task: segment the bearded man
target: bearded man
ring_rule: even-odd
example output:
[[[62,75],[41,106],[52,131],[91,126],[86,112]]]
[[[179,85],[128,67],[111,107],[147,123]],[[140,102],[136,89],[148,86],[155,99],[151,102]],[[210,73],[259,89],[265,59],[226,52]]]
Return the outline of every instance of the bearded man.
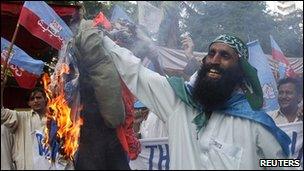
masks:
[[[247,62],[248,56],[248,50],[245,44],[237,37],[228,35],[222,35],[217,38],[210,44],[208,55],[202,60],[202,65],[197,74],[193,76],[191,82],[185,82],[183,79],[175,77],[167,78],[156,73],[148,69],[141,65],[140,59],[136,58],[130,51],[115,44],[112,40],[105,36],[103,39],[103,46],[109,53],[119,73],[126,84],[133,94],[146,106],[167,124],[169,137],[170,170],[181,169],[201,170],[208,169],[259,169],[266,169],[259,166],[260,159],[279,159],[286,158],[289,154],[288,146],[290,142],[289,138],[282,130],[278,128],[270,117],[263,111],[259,110],[263,103],[263,97],[256,70]]]

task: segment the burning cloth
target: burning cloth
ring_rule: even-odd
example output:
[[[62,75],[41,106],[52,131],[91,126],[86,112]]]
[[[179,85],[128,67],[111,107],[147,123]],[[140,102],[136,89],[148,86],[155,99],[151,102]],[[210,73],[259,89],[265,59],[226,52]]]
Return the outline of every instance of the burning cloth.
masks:
[[[50,79],[44,76],[44,86],[47,92],[49,100],[48,105],[48,125],[46,143],[50,145],[54,155],[58,151],[64,154],[66,158],[75,159],[75,155],[78,148],[78,140],[81,134],[85,137],[85,141],[92,142],[90,138],[100,139],[102,131],[107,130],[109,134],[113,134],[113,138],[117,138],[115,128],[125,120],[125,110],[122,97],[119,76],[111,60],[107,55],[110,55],[103,49],[100,37],[98,37],[103,35],[96,28],[92,28],[92,21],[81,20],[78,32],[76,36],[63,46],[59,53],[59,59],[54,72]],[[84,130],[80,131],[81,124]],[[105,139],[103,143],[108,143]]]

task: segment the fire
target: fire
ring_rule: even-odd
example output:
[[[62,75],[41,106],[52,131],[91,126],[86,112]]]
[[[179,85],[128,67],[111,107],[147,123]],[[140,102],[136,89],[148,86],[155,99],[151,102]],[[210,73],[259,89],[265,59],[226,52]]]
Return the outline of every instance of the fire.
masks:
[[[68,105],[68,103],[65,98],[63,78],[63,74],[69,74],[69,67],[63,63],[58,73],[55,78],[52,78],[52,83],[50,77],[46,74],[44,74],[42,79],[43,81],[44,88],[46,92],[48,100],[48,110],[47,114],[48,122],[49,124],[52,119],[56,123],[58,128],[56,134],[56,138],[60,139],[60,144],[61,148],[60,150],[64,155],[65,157],[73,160],[73,157],[78,148],[78,141],[80,134],[80,128],[83,123],[82,118],[78,117],[72,116],[71,108]],[[44,143],[49,147],[50,141],[49,133],[51,127],[47,126],[44,131],[46,136]],[[51,91],[50,86],[51,83],[55,85],[55,86]],[[82,107],[80,107],[76,110],[81,110]],[[74,119],[70,118],[73,117]]]

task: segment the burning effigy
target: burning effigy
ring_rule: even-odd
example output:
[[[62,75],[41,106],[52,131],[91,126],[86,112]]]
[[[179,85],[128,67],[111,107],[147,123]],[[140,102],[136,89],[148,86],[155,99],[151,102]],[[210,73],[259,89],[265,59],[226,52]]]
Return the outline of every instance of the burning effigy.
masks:
[[[114,65],[108,56],[109,55],[102,45],[102,32],[92,25],[92,21],[81,20],[77,32],[73,38],[63,46],[59,53],[59,59],[54,72],[50,77],[44,76],[44,86],[47,92],[49,100],[48,107],[48,125],[45,131],[47,136],[45,143],[50,147],[52,152],[59,151],[65,158],[74,161],[75,169],[113,169],[119,167],[128,169],[128,165],[124,150],[117,137],[116,129],[118,125],[122,124],[125,119],[125,109],[122,97],[120,79],[117,71]],[[119,161],[111,161],[111,157],[119,157]]]

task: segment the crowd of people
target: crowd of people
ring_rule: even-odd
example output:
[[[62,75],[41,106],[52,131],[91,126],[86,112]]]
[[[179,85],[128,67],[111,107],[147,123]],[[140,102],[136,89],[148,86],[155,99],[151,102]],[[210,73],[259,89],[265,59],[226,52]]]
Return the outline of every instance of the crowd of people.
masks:
[[[277,126],[281,124],[297,122],[303,122],[303,107],[299,105],[302,100],[302,86],[297,79],[289,78],[282,79],[278,83],[278,101],[281,109],[268,114],[261,109],[263,102],[263,93],[257,75],[257,70],[248,63],[248,50],[246,44],[236,36],[228,35],[221,35],[211,42],[208,49],[208,53],[201,61],[197,61],[193,54],[194,45],[190,37],[185,37],[182,42],[188,62],[184,71],[190,80],[185,80],[180,77],[167,77],[156,59],[160,57],[154,44],[143,40],[131,39],[142,45],[141,49],[136,48],[128,42],[113,40],[96,27],[92,27],[92,21],[83,19],[78,21],[79,28],[75,32],[71,47],[76,49],[76,55],[80,73],[80,90],[83,107],[84,124],[82,125],[78,151],[74,161],[63,158],[59,151],[54,163],[49,164],[49,150],[44,148],[42,141],[44,135],[43,131],[47,124],[46,120],[47,100],[44,90],[40,88],[34,89],[30,94],[28,104],[31,110],[23,112],[7,109],[1,106],[1,169],[100,169],[109,169],[130,170],[128,163],[130,159],[117,135],[116,129],[118,125],[123,124],[126,114],[121,92],[121,80],[138,100],[133,104],[135,109],[132,128],[136,134],[130,134],[138,139],[168,137],[170,148],[170,169],[189,169],[193,170],[214,169],[265,169],[259,166],[260,159],[290,159],[290,137]],[[156,65],[156,72],[147,69],[141,63],[143,56],[147,56]],[[6,77],[1,70],[1,97],[6,83]]]

